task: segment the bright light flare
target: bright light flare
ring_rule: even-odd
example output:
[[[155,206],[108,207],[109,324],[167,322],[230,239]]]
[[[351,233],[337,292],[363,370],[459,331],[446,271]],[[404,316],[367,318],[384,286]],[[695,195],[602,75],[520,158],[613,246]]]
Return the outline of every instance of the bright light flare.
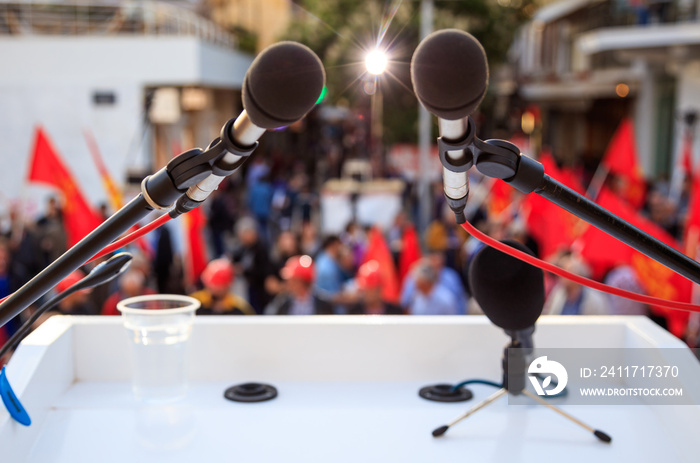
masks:
[[[388,58],[385,52],[379,49],[375,49],[367,54],[365,60],[366,69],[370,74],[375,75],[380,75],[384,73],[387,67],[388,62]]]

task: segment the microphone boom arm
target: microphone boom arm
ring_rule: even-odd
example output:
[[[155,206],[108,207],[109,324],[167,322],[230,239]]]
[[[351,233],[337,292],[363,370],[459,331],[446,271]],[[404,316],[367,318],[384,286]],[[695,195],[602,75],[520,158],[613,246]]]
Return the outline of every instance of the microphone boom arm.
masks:
[[[526,194],[534,192],[583,220],[695,283],[700,284],[700,263],[610,212],[589,199],[547,175],[542,164],[521,153],[517,146],[504,140],[481,140],[474,135],[476,130],[473,120],[469,117],[467,134],[462,140],[455,142],[442,138],[438,139],[439,154],[443,165],[447,168],[447,152],[461,149],[470,153],[469,166],[473,162],[479,172],[486,176],[503,180],[521,192]],[[459,224],[466,222],[463,212],[464,205],[460,204],[461,211],[456,210],[448,197],[448,203],[455,213]]]
[[[239,146],[233,135],[234,126],[248,120],[245,110],[235,119],[231,119],[222,128],[220,137],[214,140],[205,150],[195,149],[184,152],[170,161],[167,166],[144,179],[141,185],[141,193],[6,299],[0,306],[0,328],[24,310],[66,277],[155,209],[162,210],[170,210],[169,214],[174,218],[199,206],[224,177],[232,173],[245,162],[258,145],[257,141],[246,147]],[[192,190],[203,184],[208,185],[207,191],[199,191],[193,195]],[[213,176],[219,181],[210,181]]]

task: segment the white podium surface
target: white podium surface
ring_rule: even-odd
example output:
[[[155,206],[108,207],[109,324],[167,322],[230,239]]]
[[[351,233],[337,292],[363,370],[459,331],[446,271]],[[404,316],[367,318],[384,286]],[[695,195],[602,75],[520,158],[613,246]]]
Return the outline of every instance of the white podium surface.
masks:
[[[133,399],[130,383],[131,366],[125,331],[118,317],[53,317],[24,341],[8,365],[7,376],[34,422],[27,428],[13,421],[4,408],[0,412],[0,449],[2,462],[323,462],[519,462],[698,461],[697,428],[700,417],[700,406],[637,406],[567,406],[565,398],[553,402],[584,422],[613,436],[612,445],[601,443],[594,436],[541,405],[513,406],[503,398],[467,419],[436,440],[430,431],[447,423],[495,391],[490,386],[470,386],[474,400],[451,404],[428,402],[417,395],[419,387],[440,382],[453,383],[472,377],[501,381],[501,354],[509,338],[483,317],[379,317],[197,317],[189,347],[190,389],[186,400],[167,406],[146,406]],[[642,317],[541,317],[534,340],[537,347],[655,347],[688,349],[678,340]],[[264,403],[235,403],[222,398],[226,387],[248,381],[268,382],[278,387],[279,397]],[[700,366],[686,388],[700,389]]]

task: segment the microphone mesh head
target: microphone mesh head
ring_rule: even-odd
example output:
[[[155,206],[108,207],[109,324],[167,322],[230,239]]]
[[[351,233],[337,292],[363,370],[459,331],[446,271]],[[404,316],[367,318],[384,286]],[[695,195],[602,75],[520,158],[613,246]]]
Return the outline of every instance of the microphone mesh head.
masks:
[[[545,300],[544,287],[544,276],[542,270],[486,245],[474,257],[469,267],[468,276],[472,294],[490,321],[505,330],[523,330],[533,326],[541,314]],[[508,240],[503,243],[532,255],[531,251],[525,246],[518,242]]]
[[[304,45],[294,42],[280,42],[265,49],[253,62],[245,77],[242,90],[243,104],[252,122],[258,127],[270,129],[292,124],[306,115],[314,106],[325,84],[325,72],[321,61],[313,51]]]
[[[488,65],[483,47],[471,34],[455,29],[446,29],[432,33],[421,42],[414,53],[411,62],[411,78],[416,96],[426,109],[442,119],[457,120],[469,116],[477,107],[485,95],[488,83]]]

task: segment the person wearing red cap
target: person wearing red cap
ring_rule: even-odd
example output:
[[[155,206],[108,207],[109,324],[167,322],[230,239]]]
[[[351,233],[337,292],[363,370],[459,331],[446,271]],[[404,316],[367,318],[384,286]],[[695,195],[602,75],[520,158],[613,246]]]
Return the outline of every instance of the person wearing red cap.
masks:
[[[314,263],[311,257],[307,255],[290,257],[280,272],[284,282],[284,291],[272,300],[265,309],[265,315],[313,315],[318,314],[329,315],[334,313],[332,304],[313,292],[313,286],[315,275]]]
[[[382,300],[383,278],[377,260],[371,260],[361,265],[358,270],[356,278],[356,284],[359,298],[358,302],[349,307],[348,314],[353,315],[400,315],[404,313],[402,309],[397,305]]]
[[[202,273],[201,280],[205,288],[190,295],[201,302],[201,306],[196,315],[255,315],[255,312],[248,302],[239,296],[231,292],[230,288],[234,281],[235,275],[234,268],[231,262],[226,258],[221,258],[210,261]]]

